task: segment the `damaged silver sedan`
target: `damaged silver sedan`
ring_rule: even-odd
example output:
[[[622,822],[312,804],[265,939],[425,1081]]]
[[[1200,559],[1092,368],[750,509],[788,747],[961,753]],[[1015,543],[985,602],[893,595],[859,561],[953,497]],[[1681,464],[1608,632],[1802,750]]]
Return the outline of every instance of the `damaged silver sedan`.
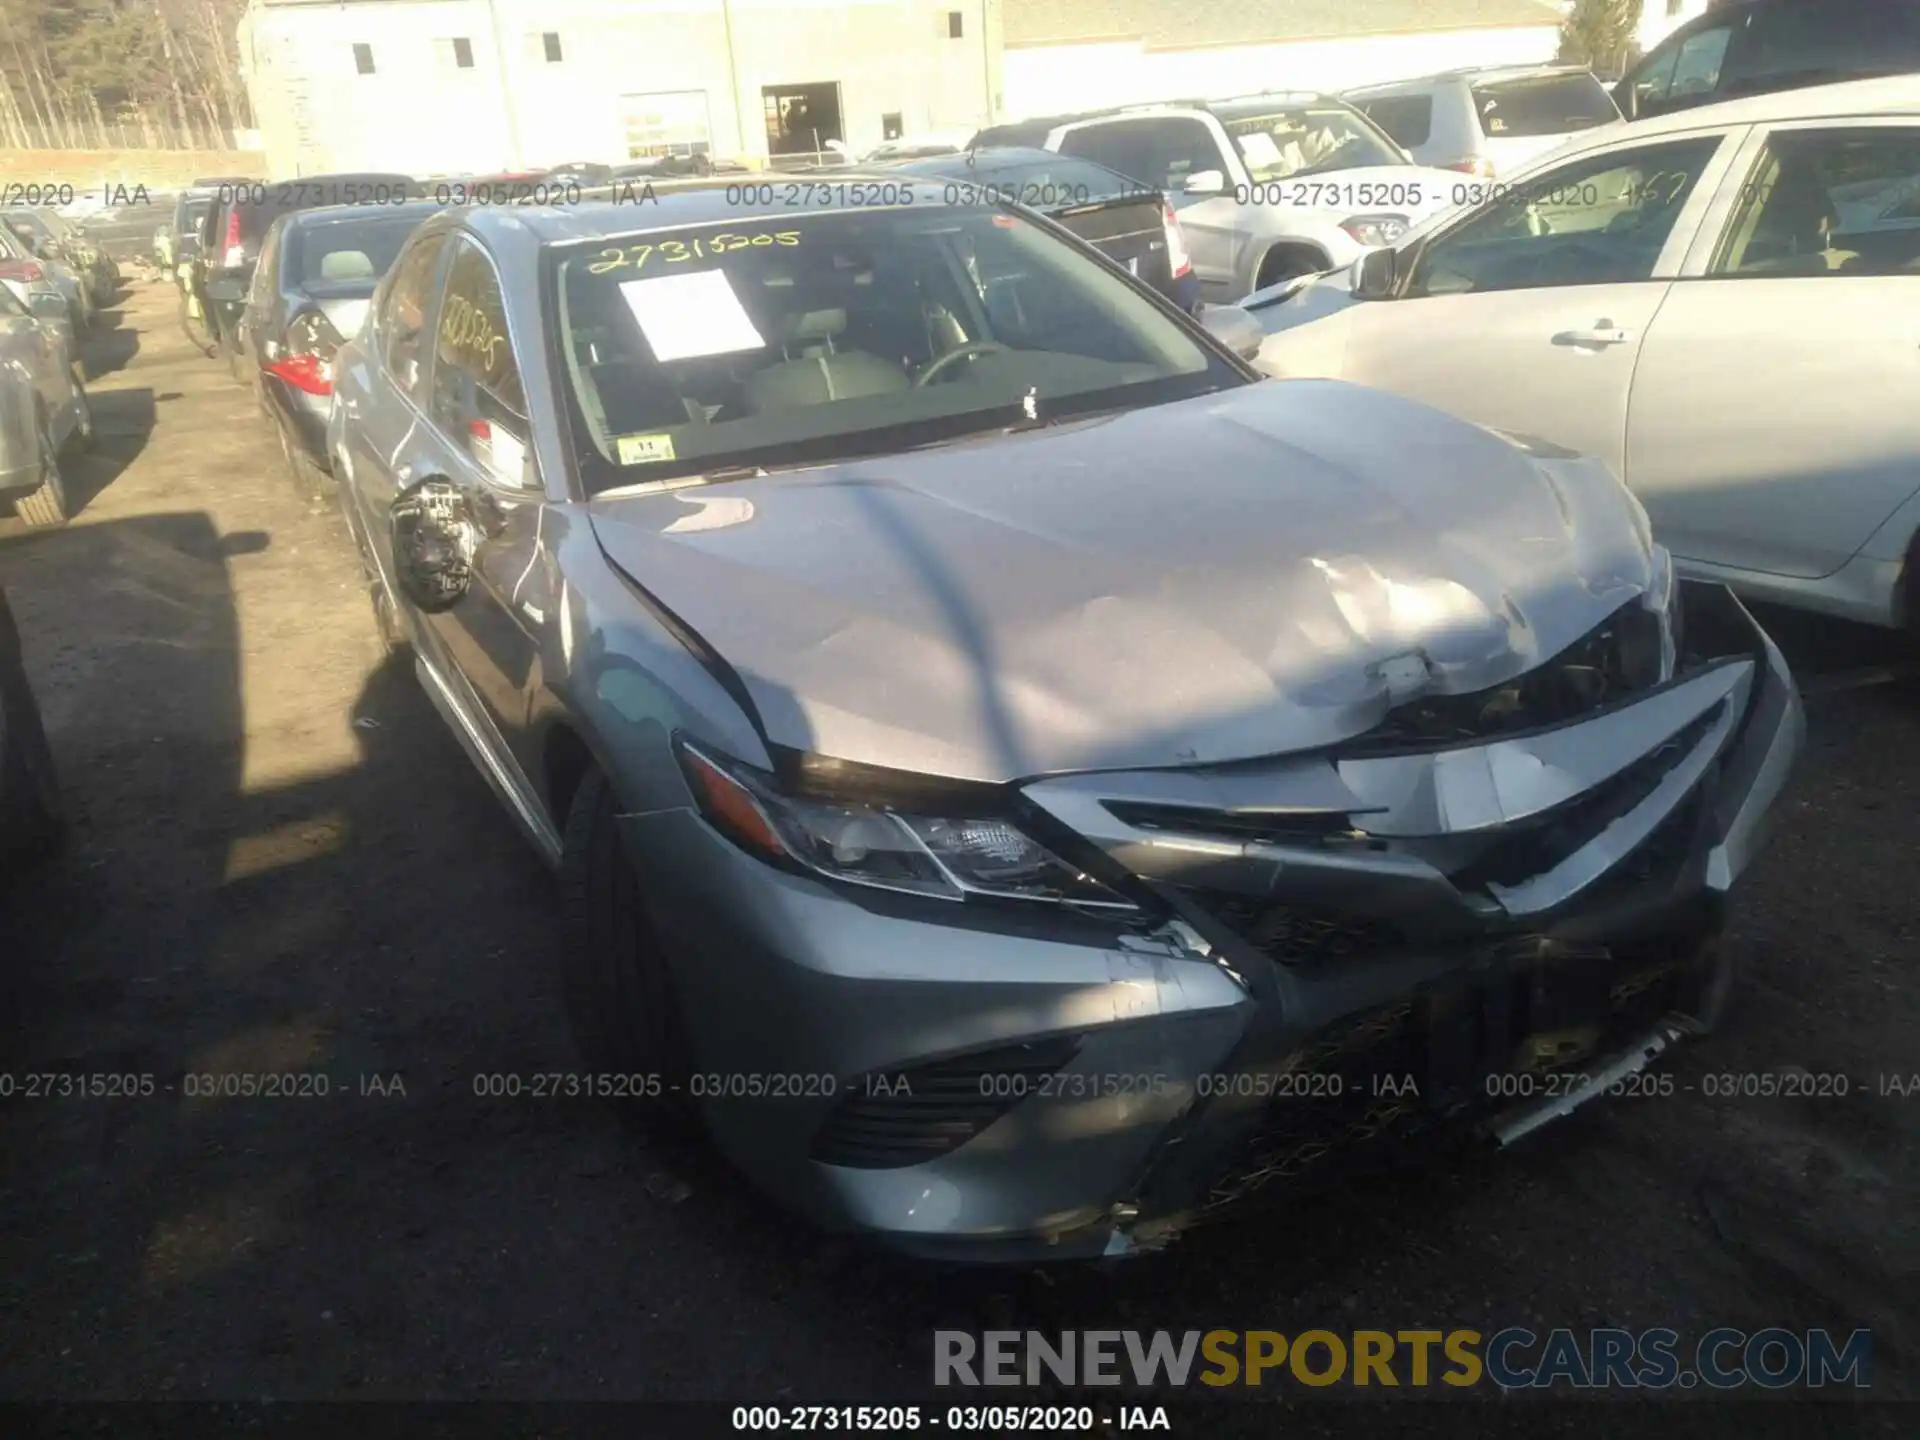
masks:
[[[1721,916],[1801,746],[1800,707],[1777,649],[1723,588],[1679,585],[1640,508],[1600,465],[1342,382],[1260,382],[1225,346],[1067,233],[1019,209],[896,202],[795,211],[716,185],[661,193],[660,204],[476,210],[427,220],[384,280],[366,329],[338,353],[329,444],[384,628],[514,816],[563,878],[565,985],[591,1091],[636,1110],[690,1114],[759,1185],[821,1222],[925,1253],[984,1261],[1130,1253],[1207,1218],[1469,1135],[1511,1139],[1593,1097],[1718,1018],[1729,979]]]

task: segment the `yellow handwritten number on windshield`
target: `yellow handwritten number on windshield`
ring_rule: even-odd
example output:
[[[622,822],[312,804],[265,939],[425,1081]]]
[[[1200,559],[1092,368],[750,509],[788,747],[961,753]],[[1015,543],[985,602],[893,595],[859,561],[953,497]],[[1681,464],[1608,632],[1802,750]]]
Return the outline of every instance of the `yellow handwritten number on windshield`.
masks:
[[[671,240],[602,249],[587,266],[589,273],[599,275],[622,269],[643,269],[656,259],[666,263],[680,263],[693,259],[720,255],[745,248],[796,247],[801,243],[801,232],[788,230],[777,232],[764,231],[752,234],[722,233],[689,241]]]

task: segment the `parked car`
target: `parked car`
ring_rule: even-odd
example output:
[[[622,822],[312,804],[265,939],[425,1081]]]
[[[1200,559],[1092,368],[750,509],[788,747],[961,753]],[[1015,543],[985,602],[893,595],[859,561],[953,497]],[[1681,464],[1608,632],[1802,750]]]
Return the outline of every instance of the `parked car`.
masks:
[[[632,1109],[689,1107],[739,1168],[816,1220],[971,1260],[1126,1254],[1245,1199],[1407,1153],[1403,1141],[1484,1122],[1509,1139],[1593,1096],[1717,1014],[1730,963],[1712,937],[1801,741],[1800,708],[1780,655],[1724,589],[1680,590],[1638,507],[1603,467],[1353,385],[1262,383],[1202,328],[1032,212],[1000,204],[757,206],[716,185],[676,187],[652,206],[448,210],[415,231],[335,365],[334,471],[390,637],[532,842],[564,877],[564,989],[595,1089]],[[1561,1076],[1513,1110],[1490,1098],[1513,1067]],[[1420,1096],[1383,1105],[1369,1075],[1418,1070]]]
[[[233,377],[251,386],[253,379],[238,345],[237,326],[252,280],[261,242],[273,221],[289,211],[326,205],[360,204],[375,208],[398,205],[419,197],[417,183],[407,176],[389,172],[303,176],[296,180],[269,182],[254,181],[220,186],[202,230],[203,248],[192,283],[200,295],[206,324],[217,351],[225,357]]]
[[[1036,209],[1080,237],[1166,297],[1183,311],[1194,312],[1200,303],[1200,288],[1173,208],[1164,193],[1090,161],[1043,150],[990,147],[951,157],[921,159],[897,164],[896,172],[930,182],[948,203],[1005,201]]]
[[[1267,331],[1261,368],[1285,376],[1333,376],[1398,392],[1490,426],[1523,431],[1598,457],[1624,479],[1683,568],[1751,596],[1885,626],[1909,626],[1920,611],[1920,406],[1914,403],[1916,336],[1911,304],[1920,291],[1920,76],[1766,95],[1598,132],[1522,172],[1482,206],[1438,222],[1356,269],[1248,299]]]
[[[1028,145],[1086,158],[1168,193],[1175,207],[1205,299],[1229,302],[1282,279],[1344,265],[1368,248],[1391,241],[1418,219],[1450,204],[1459,174],[1415,166],[1388,136],[1352,106],[1330,96],[1276,93],[1221,101],[1177,102],[992,126],[973,137],[972,147]]]
[[[1647,119],[1684,109],[1752,95],[1920,71],[1920,6],[1909,0],[1737,0],[1715,7],[1674,31],[1638,61],[1616,85],[1613,97],[1628,120]]]
[[[31,294],[25,302],[11,284],[0,284],[0,501],[29,526],[44,527],[65,523],[69,515],[69,503],[60,466],[61,457],[72,449],[86,449],[93,440],[92,412],[78,366],[76,342],[64,298],[43,292]]]
[[[902,136],[883,142],[860,157],[861,164],[886,164],[962,153],[966,149],[971,130],[932,132]]]
[[[85,286],[90,307],[95,310],[111,305],[118,296],[121,279],[118,267],[114,260],[55,211],[14,206],[0,213],[0,219],[21,239],[34,247],[37,253],[51,255],[74,270]]]
[[[263,411],[273,420],[289,473],[303,492],[311,494],[328,487],[325,430],[331,394],[332,361],[339,346],[358,331],[375,288],[413,228],[442,207],[429,200],[397,206],[336,206],[292,211],[275,220],[263,241],[247,301],[237,326],[238,343],[255,381]]]
[[[33,299],[34,295],[51,293],[60,297],[68,322],[77,336],[85,334],[92,324],[93,312],[86,285],[79,275],[53,253],[18,235],[8,226],[0,223],[0,280],[15,291],[18,298],[37,313],[43,313]]]
[[[733,161],[721,160],[717,162],[707,155],[667,155],[640,158],[610,168],[608,183],[622,184],[630,181],[748,173],[748,167]]]
[[[64,828],[63,808],[53,759],[40,713],[26,673],[19,630],[4,590],[0,590],[0,883],[12,878],[20,868],[41,856],[57,842]]]
[[[1341,97],[1357,107],[1421,164],[1488,178],[1513,170],[1594,127],[1620,121],[1620,113],[1605,86],[1584,66],[1553,65],[1471,69],[1347,91]]]
[[[169,194],[151,194],[138,202],[100,207],[85,217],[72,221],[74,230],[116,264],[150,260],[154,256],[159,229],[170,223],[175,197]]]

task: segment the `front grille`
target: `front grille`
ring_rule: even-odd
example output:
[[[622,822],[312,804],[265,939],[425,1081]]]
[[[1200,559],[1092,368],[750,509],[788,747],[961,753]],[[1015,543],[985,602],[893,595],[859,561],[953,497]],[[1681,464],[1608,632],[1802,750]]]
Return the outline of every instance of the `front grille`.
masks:
[[[1288,965],[1336,963],[1363,956],[1405,948],[1408,938],[1394,925],[1366,917],[1294,905],[1282,905],[1224,892],[1190,889],[1186,893],[1210,913],[1275,962]]]
[[[816,1134],[811,1149],[812,1158],[824,1164],[863,1169],[900,1168],[924,1163],[957,1150],[1029,1095],[1040,1094],[1049,1079],[1065,1067],[1079,1050],[1078,1037],[1063,1038],[978,1051],[927,1065],[860,1076],[845,1087],[844,1095]]]
[[[1352,1175],[1408,1163],[1438,1143],[1468,1138],[1474,1123],[1524,1099],[1545,1094],[1538,1077],[1570,1068],[1566,1065],[1536,1067],[1531,1093],[1520,1088],[1520,1058],[1527,1038],[1575,1024],[1598,1025],[1598,1038],[1584,1059],[1610,1054],[1637,1038],[1681,1001],[1687,965],[1698,945],[1690,936],[1662,936],[1605,954],[1555,961],[1581,982],[1574,1004],[1540,988],[1542,971],[1528,965],[1466,987],[1437,991],[1344,1018],[1249,1083],[1275,1096],[1201,1208],[1210,1216],[1232,1213],[1253,1200],[1303,1193]]]
[[[1462,890],[1480,889],[1489,884],[1512,886],[1555,867],[1600,835],[1603,830],[1647,799],[1676,767],[1680,765],[1722,717],[1724,701],[1702,714],[1659,746],[1606,781],[1522,825],[1511,827],[1492,848],[1480,855],[1470,866],[1448,877]]]

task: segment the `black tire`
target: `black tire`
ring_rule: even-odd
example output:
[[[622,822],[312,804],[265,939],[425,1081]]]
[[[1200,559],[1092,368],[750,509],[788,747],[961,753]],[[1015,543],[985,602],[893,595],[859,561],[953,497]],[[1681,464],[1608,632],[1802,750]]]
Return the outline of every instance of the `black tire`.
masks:
[[[40,487],[14,504],[15,514],[30,528],[51,528],[66,524],[70,516],[68,499],[56,451],[43,426],[40,439],[42,458],[42,479]]]
[[[90,398],[77,371],[73,378],[74,389],[80,401],[81,411],[79,420],[67,443],[70,451],[79,454],[90,452],[95,447],[96,433]]]
[[[560,977],[574,1039],[588,1070],[612,1076],[659,1077],[658,1095],[615,1098],[613,1104],[624,1122],[648,1131],[686,1135],[697,1127],[685,1086],[690,1060],[669,971],[644,905],[638,877],[615,820],[620,808],[611,785],[590,766],[572,797],[564,829],[560,882],[563,923]]]
[[[40,858],[55,848],[64,832],[63,810],[53,759],[37,704],[28,683],[10,620],[0,613],[8,632],[0,635],[0,705],[6,719],[0,735],[0,833],[0,856],[11,865]]]

